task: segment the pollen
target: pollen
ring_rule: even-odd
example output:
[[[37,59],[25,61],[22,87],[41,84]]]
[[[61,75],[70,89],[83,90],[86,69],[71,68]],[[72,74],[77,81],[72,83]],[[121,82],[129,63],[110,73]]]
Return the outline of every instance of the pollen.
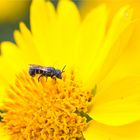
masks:
[[[27,139],[30,140],[36,140],[34,139],[41,140],[84,140],[82,132],[86,129],[90,121],[88,121],[88,108],[92,101],[92,95],[91,90],[85,88],[82,83],[75,77],[74,71],[67,73],[63,73],[62,79],[55,79],[43,77],[38,81],[38,76],[32,77],[25,72],[23,72],[16,76],[15,83],[14,85],[10,85],[6,91],[7,95],[6,101],[5,99],[4,104],[0,109],[5,111],[0,114],[2,120],[0,123],[0,127],[3,127],[6,132],[10,135],[11,139],[14,140],[18,139],[23,140]]]

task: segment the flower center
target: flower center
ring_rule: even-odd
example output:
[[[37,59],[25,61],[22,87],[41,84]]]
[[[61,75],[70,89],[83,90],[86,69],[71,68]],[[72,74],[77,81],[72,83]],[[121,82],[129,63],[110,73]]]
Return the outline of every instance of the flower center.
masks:
[[[36,139],[44,140],[42,139],[53,140],[79,140],[83,139],[82,132],[87,128],[89,116],[87,115],[88,107],[92,100],[92,94],[90,90],[85,89],[79,81],[75,77],[74,72],[67,73],[63,73],[62,79],[55,79],[43,77],[38,81],[38,76],[32,77],[28,75],[25,71],[17,76],[15,81],[15,85],[10,85],[6,92],[8,96],[1,109],[5,111],[4,113],[1,113],[2,120],[0,124],[13,139],[20,139],[22,140],[27,139],[31,140]]]

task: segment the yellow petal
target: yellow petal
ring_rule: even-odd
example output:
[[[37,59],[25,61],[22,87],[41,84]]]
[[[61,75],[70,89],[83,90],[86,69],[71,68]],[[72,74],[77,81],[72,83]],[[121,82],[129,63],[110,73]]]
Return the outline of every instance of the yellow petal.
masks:
[[[17,74],[17,73],[22,71],[23,70],[28,66],[27,63],[28,65],[26,58],[25,58],[26,56],[22,54],[22,53],[18,47],[14,44],[10,42],[4,42],[1,44],[2,56],[0,58],[0,62],[1,66],[0,70],[1,76],[2,78],[0,79],[7,80],[5,81],[10,82],[14,80],[15,74]]]
[[[110,50],[102,65],[100,69],[99,68],[96,76],[97,80],[95,79],[94,79],[96,82],[97,83],[101,82],[109,73],[113,68],[114,67],[121,56],[126,50],[128,46],[128,43],[130,39],[133,34],[133,31],[135,27],[137,21],[133,21],[135,22],[130,23],[124,30],[120,35],[119,37],[114,44]]]
[[[5,90],[6,86],[7,85],[2,82],[4,81],[0,81],[0,106],[3,105],[4,98],[6,97]]]
[[[15,40],[18,46],[25,55],[26,53],[26,56],[28,59],[29,60],[33,63],[36,63],[41,64],[40,56],[39,55],[37,51],[37,49],[33,40],[33,37],[31,33],[27,27],[26,27],[24,23],[21,22],[20,25],[20,31],[22,32],[15,31],[14,34]]]
[[[109,43],[109,42],[112,43],[116,40],[119,35],[128,24],[132,21],[133,9],[129,7],[131,6],[127,5],[123,7],[122,7],[114,17],[110,25],[109,23],[109,27],[110,26],[108,31],[107,33],[106,42]]]
[[[1,128],[0,129],[0,139],[3,140],[10,140],[10,137],[5,133],[7,132],[3,132],[5,131]]]
[[[93,74],[92,67],[94,65],[90,65],[94,62],[94,60],[97,55],[99,51],[102,46],[102,43],[104,39],[106,27],[107,21],[107,10],[105,5],[102,5],[92,10],[87,16],[83,22],[80,28],[78,35],[77,39],[76,37],[77,42],[76,55],[75,55],[78,59],[77,65],[79,65],[79,70],[80,68],[81,75],[85,81],[90,77],[91,77],[92,72]]]
[[[54,49],[51,53],[50,48],[55,46],[53,46],[53,41],[55,45],[56,48],[57,41],[55,39],[56,33],[57,35],[56,24],[56,18],[55,9],[52,3],[48,1],[47,2],[44,0],[34,0],[31,5],[31,16],[30,14],[31,20],[31,29],[33,36],[33,40],[37,49],[38,52],[43,62],[43,64],[48,64],[52,62],[51,57],[49,56],[53,55]]]
[[[115,125],[117,126],[131,123],[135,121],[140,120],[140,77],[128,77],[126,78],[121,80],[114,83],[105,89],[101,91],[99,92],[101,93],[96,94],[94,101],[94,104],[90,112],[90,117],[91,115],[94,119],[95,120],[104,124],[111,125]]]
[[[39,1],[35,0],[32,4],[31,9],[31,27],[33,34],[33,38],[38,51],[44,62],[44,64],[51,65],[60,65],[58,66],[62,67],[65,65],[69,65],[72,63],[71,58],[72,53],[73,55],[74,43],[76,31],[80,22],[80,16],[76,6],[75,5],[72,1],[60,1],[57,8],[57,16],[56,14],[54,6],[48,1],[47,2],[43,1]],[[37,11],[40,10],[40,12]]]
[[[74,55],[75,46],[76,48],[75,43],[77,32],[78,29],[80,25],[80,15],[78,9],[74,3],[71,1],[68,0],[64,1],[60,1],[57,8],[58,29],[58,33],[59,33],[57,38],[61,39],[60,40],[59,43],[61,43],[56,46],[58,47],[53,46],[55,47],[55,51],[54,54],[52,54],[57,61],[63,62],[63,64],[71,65],[73,64],[72,59],[74,62],[76,57],[74,57],[72,58],[73,53]],[[53,52],[53,47],[52,50]]]
[[[31,12],[30,18],[31,16],[30,20],[31,24],[31,30],[33,34],[35,37],[40,36],[44,38],[45,36],[44,37],[46,30],[46,28],[48,28],[47,26],[48,24],[53,22],[54,21],[56,17],[55,16],[55,9],[52,3],[51,2],[47,2],[44,0],[39,0],[41,1],[35,0],[34,0],[31,5],[30,14]]]
[[[85,130],[84,136],[86,140],[140,140],[140,121],[138,122],[133,123],[128,125],[120,126],[116,127],[104,125],[94,121],[93,122],[86,131]]]
[[[132,9],[131,9],[127,6],[121,9],[114,18],[108,31],[106,36],[105,41],[99,53],[95,59],[95,60],[92,65],[94,66],[92,68],[93,76],[90,77],[96,82],[96,83],[101,80],[110,69],[115,63],[127,46],[128,41],[131,35],[133,30],[134,24],[135,23],[131,22],[132,13]],[[127,17],[126,15],[127,13]]]
[[[107,74],[104,80],[100,83],[99,88],[103,88],[110,85],[111,84],[115,81],[128,76],[139,75],[140,75],[140,64],[139,66],[140,58],[140,21],[136,21],[134,24],[134,29],[130,39],[129,39],[126,50],[123,53],[120,57],[117,62],[108,75]],[[126,35],[128,34],[124,34],[124,37],[128,36]]]

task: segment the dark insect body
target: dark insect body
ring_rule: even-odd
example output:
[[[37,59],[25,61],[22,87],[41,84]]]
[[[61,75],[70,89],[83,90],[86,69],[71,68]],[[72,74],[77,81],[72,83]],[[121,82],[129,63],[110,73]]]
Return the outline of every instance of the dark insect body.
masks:
[[[66,66],[64,66],[62,70],[56,69],[52,67],[46,67],[38,65],[32,64],[30,64],[29,67],[29,73],[31,77],[32,75],[32,77],[36,75],[36,74],[40,74],[39,78],[38,76],[38,82],[40,78],[44,76],[47,78],[48,77],[52,77],[50,78],[56,79],[57,78],[62,79],[62,73],[63,73]]]

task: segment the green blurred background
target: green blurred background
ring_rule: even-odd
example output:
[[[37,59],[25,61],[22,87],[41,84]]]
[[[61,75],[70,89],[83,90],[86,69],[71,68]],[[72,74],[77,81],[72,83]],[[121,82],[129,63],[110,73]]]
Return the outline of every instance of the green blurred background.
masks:
[[[29,21],[29,15],[31,0],[0,0],[0,42],[5,41],[14,41],[13,36],[13,34],[14,30],[18,29],[19,25],[19,22],[22,21],[25,23],[28,28],[30,28]],[[94,7],[102,3],[105,3],[107,6],[110,12],[109,15],[110,20],[111,18],[122,5],[129,4],[134,10],[134,17],[136,18],[140,18],[140,1],[138,0],[73,0],[76,4],[77,6],[80,10],[82,17],[82,18]],[[49,0],[53,2],[55,6],[57,6],[58,0]]]
[[[14,43],[13,34],[14,30],[18,29],[19,25],[19,22],[22,21],[25,23],[28,28],[30,28],[29,20],[29,16],[31,0],[0,0],[0,42],[5,41],[13,41]],[[81,1],[82,0],[72,0],[78,5],[76,6],[80,7]],[[57,6],[58,0],[51,0],[55,6]]]
[[[0,42],[3,41],[14,41],[13,36],[13,34],[14,30],[18,29],[19,23],[21,21],[23,21],[29,28],[29,7],[31,3],[31,1],[29,0],[0,0]]]

